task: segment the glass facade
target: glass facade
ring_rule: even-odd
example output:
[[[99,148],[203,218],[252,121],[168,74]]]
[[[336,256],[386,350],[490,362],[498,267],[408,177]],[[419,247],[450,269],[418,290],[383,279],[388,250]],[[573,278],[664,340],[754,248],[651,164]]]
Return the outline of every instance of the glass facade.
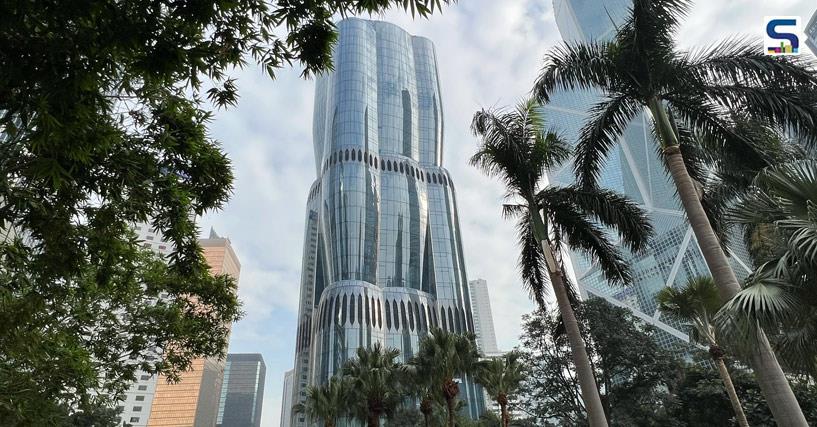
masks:
[[[216,424],[217,427],[260,427],[266,368],[261,354],[228,354],[226,361]]]
[[[617,146],[611,150],[601,174],[600,185],[625,194],[647,210],[656,232],[649,248],[642,254],[629,256],[635,283],[625,287],[608,285],[597,266],[579,254],[572,254],[571,259],[582,296],[596,296],[604,298],[614,304],[628,307],[640,318],[658,327],[658,338],[662,344],[669,346],[688,339],[681,326],[661,316],[654,299],[656,293],[666,286],[683,286],[688,278],[700,275],[709,275],[707,267],[676,196],[675,189],[656,150],[657,145],[653,138],[650,119],[646,112],[637,116],[621,137]],[[615,28],[628,16],[630,4],[629,0],[553,0],[556,21],[562,37],[566,42],[577,42],[609,39],[615,34]],[[604,98],[602,93],[594,91],[555,92],[551,103],[545,106],[547,121],[570,141],[576,141],[592,105]],[[749,273],[748,255],[738,238],[734,238],[735,246],[730,248],[732,265],[739,277]],[[549,176],[551,184],[566,185],[574,183],[573,164],[566,164],[561,169],[552,171]]]
[[[812,54],[817,55],[817,10],[815,10],[806,25],[804,31],[806,38],[805,43],[809,48],[811,50]]]
[[[304,399],[307,385],[322,383],[334,376],[359,347],[380,343],[399,350],[404,361],[416,352],[419,340],[434,326],[458,333],[474,331],[461,239],[454,186],[449,173],[442,167],[443,118],[434,47],[429,39],[414,37],[391,23],[346,18],[338,24],[340,35],[333,53],[335,70],[319,77],[316,82],[313,138],[317,178],[308,197],[293,393],[296,404]],[[482,411],[482,393],[466,377],[459,397],[467,402],[466,413],[476,419]],[[304,426],[308,423],[302,414],[294,414],[291,425]]]

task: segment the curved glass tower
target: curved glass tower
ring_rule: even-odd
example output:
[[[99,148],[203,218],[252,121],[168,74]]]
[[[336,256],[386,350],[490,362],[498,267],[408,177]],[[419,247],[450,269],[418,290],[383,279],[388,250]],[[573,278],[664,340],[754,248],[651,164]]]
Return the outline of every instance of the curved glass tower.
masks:
[[[393,24],[348,18],[339,23],[340,36],[333,53],[335,70],[319,77],[316,83],[313,137],[317,178],[308,197],[295,370],[294,402],[302,401],[306,385],[322,383],[338,372],[359,347],[367,347],[377,342],[399,350],[404,361],[416,353],[418,342],[433,326],[459,333],[474,331],[452,178],[442,166],[443,124],[440,90],[434,47],[430,40],[412,36]],[[476,419],[483,410],[482,395],[467,377],[462,379],[460,398],[467,401],[467,414]],[[302,414],[294,414],[292,426],[307,425]]]

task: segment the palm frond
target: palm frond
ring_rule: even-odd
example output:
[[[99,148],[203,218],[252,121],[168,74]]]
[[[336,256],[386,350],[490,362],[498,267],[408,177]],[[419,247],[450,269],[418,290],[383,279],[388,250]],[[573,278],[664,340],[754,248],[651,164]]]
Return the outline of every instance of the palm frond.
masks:
[[[545,308],[544,295],[549,280],[545,260],[541,245],[541,241],[536,237],[534,231],[530,214],[527,210],[520,213],[517,225],[518,243],[520,250],[518,265],[522,278],[523,286],[537,303],[540,308]]]
[[[813,73],[815,61],[807,55],[793,56],[769,56],[757,48],[761,41],[755,38],[739,37],[731,37],[697,51],[681,52],[675,60],[677,66],[691,73],[698,81],[713,84],[773,86],[777,85],[791,85],[807,89],[817,86],[817,76]]]
[[[630,268],[621,252],[609,239],[604,229],[586,218],[579,210],[568,206],[561,208],[548,210],[548,215],[555,232],[570,247],[583,253],[598,264],[605,278],[612,284],[626,284],[632,281]]]
[[[554,210],[574,210],[579,214],[608,227],[618,234],[625,246],[633,252],[639,252],[646,248],[654,232],[653,227],[643,209],[625,196],[610,190],[595,188],[583,188],[575,186],[567,187],[550,187],[539,192],[536,200],[549,211]]]
[[[567,42],[557,46],[550,50],[546,55],[542,71],[534,84],[533,97],[538,101],[544,103],[548,102],[553,91],[557,89],[568,90],[583,89],[587,90],[596,87],[610,87],[615,81],[615,65],[611,51],[612,45],[608,43],[597,42],[585,43],[571,43]]]
[[[591,108],[589,118],[581,130],[577,144],[576,157],[574,168],[578,183],[585,187],[595,187],[605,159],[609,150],[616,144],[630,122],[641,110],[640,104],[627,95],[617,95],[598,103]]]

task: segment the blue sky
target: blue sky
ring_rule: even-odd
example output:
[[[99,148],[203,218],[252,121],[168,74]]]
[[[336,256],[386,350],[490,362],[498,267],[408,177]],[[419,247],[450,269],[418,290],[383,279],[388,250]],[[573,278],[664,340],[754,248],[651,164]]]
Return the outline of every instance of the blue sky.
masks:
[[[210,129],[232,159],[236,179],[234,194],[224,210],[206,215],[200,222],[203,231],[213,226],[219,234],[230,238],[243,266],[238,289],[247,315],[233,327],[230,352],[262,352],[267,368],[262,427],[279,426],[283,373],[292,366],[300,276],[306,195],[315,177],[311,133],[314,81],[299,78],[300,69],[282,69],[274,81],[261,74],[259,67],[250,66],[235,72],[241,95],[238,107],[217,113]],[[559,41],[550,0],[463,0],[426,20],[414,20],[396,11],[377,18],[396,23],[412,33],[430,38],[436,45],[441,81],[445,123],[444,162],[456,183],[468,278],[485,278],[488,282],[500,349],[511,349],[518,341],[520,316],[533,308],[517,279],[513,224],[504,222],[500,215],[502,188],[466,164],[477,143],[468,130],[471,116],[478,108],[513,104],[527,94],[547,49]],[[714,0],[696,2],[678,37],[682,46],[701,46],[737,33],[760,37],[764,15],[801,15],[807,20],[815,8],[814,0]]]

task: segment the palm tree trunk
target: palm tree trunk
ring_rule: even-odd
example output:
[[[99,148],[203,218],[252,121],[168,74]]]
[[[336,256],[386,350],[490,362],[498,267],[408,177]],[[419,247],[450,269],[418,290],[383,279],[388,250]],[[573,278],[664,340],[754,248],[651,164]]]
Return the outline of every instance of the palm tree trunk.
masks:
[[[583,401],[586,408],[590,427],[607,427],[608,423],[604,411],[584,340],[579,329],[573,308],[570,303],[561,268],[556,263],[553,249],[547,239],[547,232],[538,210],[531,210],[531,217],[533,221],[534,233],[540,241],[547,264],[550,279],[569,342]]]
[[[588,420],[591,427],[604,427],[608,425],[591,365],[584,340],[580,332],[573,308],[570,303],[561,271],[550,272],[550,278],[562,319],[564,323],[578,377],[583,400],[588,414]],[[542,240],[543,251],[550,252],[549,256],[553,257],[549,242]]]
[[[669,120],[668,114],[659,100],[654,99],[648,104],[662,140],[663,154],[666,158],[669,170],[676,187],[687,217],[723,301],[728,301],[739,292],[740,286],[716,235],[703,208],[693,182],[685,166],[676,135]],[[750,356],[750,362],[757,380],[778,425],[782,427],[807,427],[807,422],[786,378],[762,330],[758,335],[758,341]]]
[[[380,421],[379,423],[380,418],[379,414],[373,413],[370,412],[367,416],[367,426],[370,427],[379,427]]]
[[[447,413],[447,426],[449,427],[453,427],[455,426],[454,421],[454,399],[452,398],[446,397]]]
[[[728,395],[739,426],[744,427],[749,427],[749,425],[741,404],[724,361],[722,355],[712,356],[717,366],[720,375]],[[710,354],[713,354],[713,350],[710,348]]]
[[[496,400],[500,407],[500,411],[501,423],[502,427],[509,427],[510,417],[507,410],[508,399],[506,394],[500,392],[497,396]]]

